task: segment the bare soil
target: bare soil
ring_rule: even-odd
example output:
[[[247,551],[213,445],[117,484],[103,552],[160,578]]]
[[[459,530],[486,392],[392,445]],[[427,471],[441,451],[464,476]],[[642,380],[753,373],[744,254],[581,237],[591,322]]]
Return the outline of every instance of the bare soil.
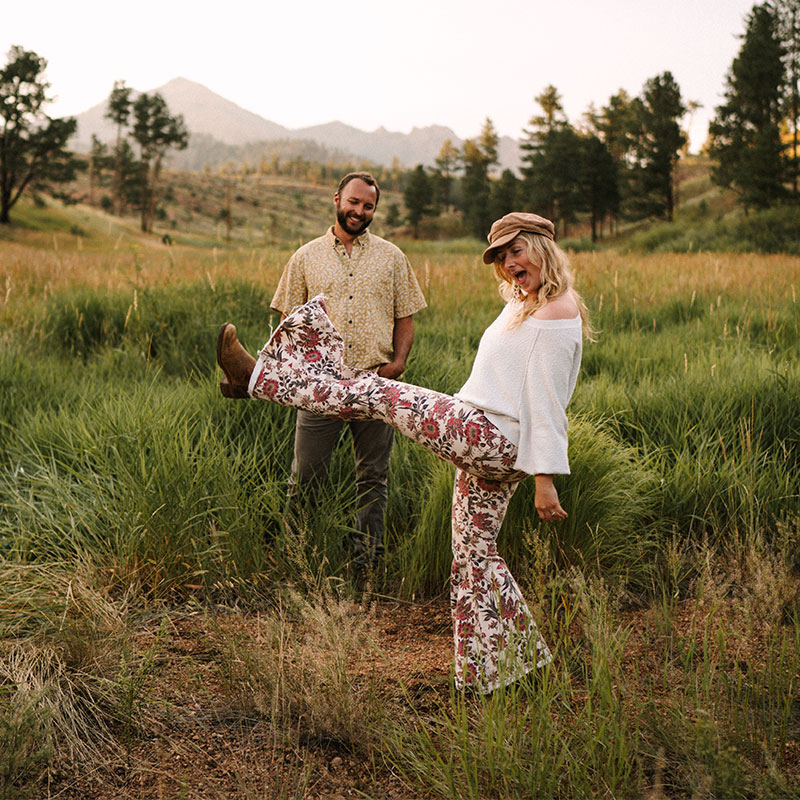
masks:
[[[102,800],[182,798],[189,800],[212,798],[302,798],[306,800],[338,800],[342,798],[373,798],[377,800],[411,800],[419,797],[384,763],[366,763],[333,741],[307,740],[275,731],[261,714],[246,715],[232,705],[220,674],[220,636],[234,636],[249,646],[258,646],[259,617],[228,613],[210,618],[205,612],[170,618],[170,631],[159,651],[146,703],[163,709],[162,721],[131,733],[127,757],[113,768],[107,764],[95,771],[52,772],[46,797],[68,800]],[[448,605],[441,601],[420,606],[385,601],[372,606],[369,634],[375,654],[368,667],[390,703],[412,698],[415,709],[422,710],[448,696],[452,655],[452,638]],[[141,634],[143,649],[155,635],[150,632]]]
[[[292,731],[274,729],[268,715],[248,710],[232,701],[231,680],[221,668],[230,658],[220,643],[233,638],[252,650],[263,645],[264,620],[256,614],[199,610],[168,615],[170,631],[162,640],[145,694],[148,711],[137,730],[129,732],[126,756],[110,758],[92,771],[68,769],[52,772],[44,797],[71,800],[157,800],[177,798],[192,800],[289,800],[426,800],[425,794],[408,786],[385,760],[355,754],[369,751],[305,733],[301,719]],[[371,684],[386,707],[422,715],[446,707],[451,690],[452,642],[449,607],[443,599],[422,605],[383,600],[366,607],[353,604],[352,615],[368,615],[369,658],[358,658],[348,675],[355,684]],[[695,680],[691,671],[683,673],[676,659],[665,657],[670,640],[712,649],[711,657],[720,670],[732,670],[737,662],[757,671],[763,666],[765,637],[759,623],[743,637],[727,636],[722,650],[703,624],[708,610],[689,600],[675,604],[670,628],[666,630],[656,608],[620,611],[616,622],[627,634],[620,668],[642,683],[642,697],[654,697],[667,726],[669,706],[685,682]],[[800,774],[800,742],[792,739],[785,744],[783,772],[795,782]],[[136,650],[146,650],[158,636],[156,626],[141,632]],[[567,632],[578,650],[585,635],[576,619]],[[629,696],[625,702],[634,717],[640,697]],[[572,701],[580,705],[582,694],[578,685]],[[652,798],[666,796],[654,790]],[[126,742],[124,729],[118,738]]]

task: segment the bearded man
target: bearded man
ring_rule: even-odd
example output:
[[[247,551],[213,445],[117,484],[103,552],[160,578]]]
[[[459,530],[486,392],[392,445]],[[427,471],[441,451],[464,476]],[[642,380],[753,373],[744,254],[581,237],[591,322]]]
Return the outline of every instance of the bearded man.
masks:
[[[375,371],[381,376],[397,380],[404,371],[414,336],[413,315],[427,305],[408,259],[397,246],[369,232],[381,191],[374,177],[367,172],[345,174],[333,197],[337,219],[324,235],[301,246],[286,264],[270,306],[284,316],[316,295],[325,294],[328,314],[344,341],[344,362],[351,366]],[[350,432],[355,465],[358,508],[355,521],[354,560],[358,567],[375,567],[384,551],[384,520],[389,462],[393,441],[393,429],[381,421],[346,421],[324,418],[300,409],[297,413],[290,493],[294,514],[302,504],[315,504],[320,483],[326,478],[332,454],[345,426]]]

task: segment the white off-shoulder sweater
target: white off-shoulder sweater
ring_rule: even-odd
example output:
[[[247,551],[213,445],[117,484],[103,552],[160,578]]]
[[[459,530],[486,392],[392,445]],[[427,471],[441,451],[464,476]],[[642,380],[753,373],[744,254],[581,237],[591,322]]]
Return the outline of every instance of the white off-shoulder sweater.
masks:
[[[515,468],[530,474],[569,474],[566,407],[573,393],[580,365],[582,349],[582,331],[580,315],[572,319],[544,320],[529,317],[516,327],[508,330],[508,323],[520,305],[512,300],[483,334],[469,379],[455,396],[465,402],[482,410],[490,421],[511,441],[519,446]]]

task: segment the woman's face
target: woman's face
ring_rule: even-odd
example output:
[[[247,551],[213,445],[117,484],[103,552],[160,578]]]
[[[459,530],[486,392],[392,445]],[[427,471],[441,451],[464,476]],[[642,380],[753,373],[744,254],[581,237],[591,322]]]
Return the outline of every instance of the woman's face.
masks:
[[[502,266],[510,282],[517,285],[527,294],[537,291],[541,285],[540,269],[541,265],[541,259],[537,257],[536,262],[529,260],[527,244],[518,236],[498,252]]]

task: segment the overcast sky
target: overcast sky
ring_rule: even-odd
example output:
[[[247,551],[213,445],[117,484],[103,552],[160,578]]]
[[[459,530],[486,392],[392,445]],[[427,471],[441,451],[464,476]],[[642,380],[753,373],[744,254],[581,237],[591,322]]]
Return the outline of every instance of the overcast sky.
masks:
[[[95,0],[38,0],[32,3],[4,3],[0,33],[1,61],[14,43],[45,57],[55,102],[47,108],[52,117],[76,114],[104,100],[118,78],[137,90],[150,91],[179,76],[196,81],[245,108],[291,129],[338,120],[370,132],[379,126],[402,132],[430,124],[448,125],[460,138],[475,136],[488,116],[500,133],[517,138],[538,109],[533,98],[551,83],[557,87],[570,120],[577,121],[591,103],[601,107],[621,87],[636,96],[647,78],[671,70],[686,99],[702,103],[691,128],[693,151],[703,143],[709,118],[721,100],[725,76],[738,49],[752,0],[479,0],[372,0],[368,3],[339,0],[224,0],[218,3],[142,0],[124,4]]]

